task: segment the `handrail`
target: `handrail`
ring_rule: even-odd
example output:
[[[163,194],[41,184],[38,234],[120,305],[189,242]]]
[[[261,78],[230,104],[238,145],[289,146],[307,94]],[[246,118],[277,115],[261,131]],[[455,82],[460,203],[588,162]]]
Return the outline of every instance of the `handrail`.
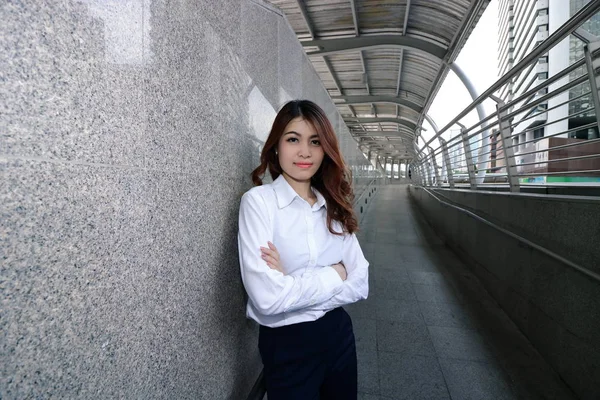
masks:
[[[516,65],[478,97],[466,108],[435,135],[419,150],[419,155],[426,148],[439,136],[458,122],[475,108],[478,104],[487,99],[503,86],[516,74],[517,74],[535,60],[550,50],[550,48],[568,36],[571,32],[588,19],[592,17],[600,8],[600,2],[592,1],[587,4],[556,31],[536,47]]]
[[[266,385],[264,377],[264,368],[259,375],[259,376],[252,388],[246,399],[247,400],[263,400],[265,396],[266,392]]]
[[[542,246],[535,243],[516,234],[493,223],[473,212],[440,199],[428,189],[424,187],[418,187],[425,191],[440,203],[447,206],[455,209],[511,237],[547,255],[581,273],[595,280],[600,283],[600,275],[581,266],[549,250]]]
[[[600,0],[589,3],[533,50],[441,130],[436,130],[435,135],[417,151],[417,156],[411,164],[416,176],[415,183],[422,186],[453,186],[463,169],[467,170],[471,189],[476,191],[478,186],[491,181],[500,185],[509,187],[511,192],[518,192],[521,185],[534,183],[566,186],[573,185],[600,186],[599,160],[600,150],[596,147],[582,147],[597,142],[600,113],[600,102],[595,95],[597,88],[593,85],[592,90],[583,85],[594,82],[600,74],[600,70],[593,66],[600,62],[600,41],[589,43],[584,48],[584,55],[550,76],[536,77],[512,94],[515,98],[502,99],[493,94],[510,82],[512,78],[528,70],[529,66],[536,63],[536,57],[546,54],[600,9]],[[463,118],[478,105],[491,100],[496,106],[496,110],[485,118],[467,127]],[[506,172],[508,179],[501,182],[492,176],[486,180],[487,175],[496,172]],[[444,138],[455,124],[462,129]],[[564,154],[553,152],[554,148],[567,149]],[[528,145],[542,140],[539,145]],[[439,143],[431,144],[439,138]]]
[[[554,97],[559,93],[579,85],[588,81],[588,77],[583,75],[578,78],[573,80],[538,98],[534,101],[528,102],[521,107],[514,111],[509,112],[504,118],[509,119],[523,113],[523,108],[528,109],[532,108]],[[581,59],[554,76],[547,79],[539,85],[501,107],[502,110],[507,110],[524,100],[526,94],[530,95],[548,87],[555,81],[565,78],[573,70],[585,64],[585,58]],[[514,124],[510,124],[511,128],[529,119],[542,115],[555,108],[565,105],[578,98],[583,97],[592,92],[587,92],[582,95],[572,98],[560,104],[554,106],[539,113],[525,118]],[[469,134],[466,139],[471,143],[475,143],[470,140],[477,135],[497,125],[498,125],[498,120],[490,122],[478,130]],[[497,116],[497,112],[495,112],[465,130],[469,132],[484,123]],[[457,135],[446,142],[449,147],[460,144],[461,135]],[[512,136],[515,136],[543,126],[550,125],[559,121],[559,120],[525,129]],[[429,154],[425,156],[425,161],[441,151],[441,145],[436,147],[433,154]],[[594,109],[590,106],[589,110],[583,110],[573,115],[582,113]],[[479,142],[484,139],[474,141]],[[565,118],[571,117],[571,114]],[[438,135],[431,139],[435,139]]]
[[[359,196],[355,196],[354,200],[353,205],[357,205],[362,198],[367,192],[368,190],[378,178],[373,178],[365,187]]]

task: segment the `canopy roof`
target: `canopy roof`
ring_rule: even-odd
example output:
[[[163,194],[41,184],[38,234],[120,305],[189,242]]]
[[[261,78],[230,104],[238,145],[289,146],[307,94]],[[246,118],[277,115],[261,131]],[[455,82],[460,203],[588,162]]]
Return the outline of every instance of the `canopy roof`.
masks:
[[[448,71],[448,67],[456,58],[490,0],[268,0],[283,11],[351,132],[365,152],[371,150],[382,156],[389,156],[400,159],[412,159],[414,154],[414,141],[419,134],[422,122]]]

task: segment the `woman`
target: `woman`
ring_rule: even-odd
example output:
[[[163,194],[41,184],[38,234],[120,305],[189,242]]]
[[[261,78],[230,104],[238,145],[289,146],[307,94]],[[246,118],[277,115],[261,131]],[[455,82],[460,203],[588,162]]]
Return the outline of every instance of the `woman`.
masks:
[[[261,155],[261,162],[251,175],[256,186],[243,195],[240,206],[238,243],[242,278],[248,295],[247,316],[260,324],[259,349],[263,363],[269,400],[357,399],[356,352],[351,319],[340,306],[368,298],[368,266],[355,235],[358,227],[351,203],[353,195],[347,169],[341,155],[333,127],[320,107],[306,99],[288,102],[277,115]],[[273,180],[271,184],[261,185],[267,168]]]

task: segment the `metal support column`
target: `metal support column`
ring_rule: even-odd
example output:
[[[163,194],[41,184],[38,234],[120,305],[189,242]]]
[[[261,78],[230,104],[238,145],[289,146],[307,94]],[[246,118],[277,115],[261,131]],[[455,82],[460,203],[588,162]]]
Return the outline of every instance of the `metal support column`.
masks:
[[[386,174],[387,177],[387,173],[389,161],[389,157],[386,156],[384,159]],[[390,178],[391,180],[391,176],[392,176],[390,172]]]
[[[425,186],[425,181],[424,176],[422,172],[423,171],[423,167],[420,159],[418,159],[416,164],[414,165],[413,174],[415,174],[418,181],[420,185]]]
[[[454,186],[454,181],[452,171],[452,166],[451,164],[447,146],[447,142],[442,138],[440,136],[439,140],[441,144],[444,162],[445,162],[446,170],[447,177],[449,185],[452,189]]]
[[[427,174],[427,178],[428,186],[433,186],[433,181],[434,181],[433,177],[432,168],[432,164],[430,160],[428,160],[425,165],[426,167]]]
[[[426,163],[423,159],[419,161],[419,173],[421,177],[423,187],[424,186],[428,186],[429,184],[428,180],[428,176]]]
[[[408,162],[407,160],[403,160],[402,163],[402,165],[404,165],[405,172],[404,170],[404,176],[402,176],[402,172],[400,168],[400,174],[401,178],[404,177],[402,178],[408,179]]]
[[[434,151],[432,147],[429,147],[430,152],[432,160],[433,167],[434,169],[434,174],[436,182],[435,181],[435,186],[441,186],[441,181],[438,168],[437,161],[435,156]]]
[[[481,133],[481,144],[478,152],[477,175],[477,183],[483,183],[486,175],[487,164],[490,160],[490,135],[488,130],[484,129]],[[456,74],[468,91],[473,101],[475,101],[479,96],[479,94],[466,74],[456,63],[449,64],[449,68]],[[480,121],[487,117],[485,110],[482,103],[478,103],[476,106],[477,113]],[[485,126],[481,126],[482,130]]]
[[[589,78],[592,97],[595,109],[596,122],[600,131],[600,95],[598,90],[600,85],[598,78],[600,77],[600,73],[596,72],[600,70],[600,40],[584,45],[584,50],[587,69]]]
[[[461,136],[465,158],[467,163],[468,173],[470,185],[470,188],[474,190],[477,188],[475,173],[475,166],[473,162],[470,144],[468,141],[468,136],[467,131],[465,126],[459,123],[459,125],[461,128]]]
[[[512,192],[520,192],[520,186],[515,163],[514,148],[511,142],[511,130],[510,123],[506,117],[508,112],[504,107],[505,103],[499,98],[492,95],[491,98],[497,103],[496,106],[498,112],[498,116],[501,141],[502,141],[502,149],[504,154],[506,169],[511,193]]]

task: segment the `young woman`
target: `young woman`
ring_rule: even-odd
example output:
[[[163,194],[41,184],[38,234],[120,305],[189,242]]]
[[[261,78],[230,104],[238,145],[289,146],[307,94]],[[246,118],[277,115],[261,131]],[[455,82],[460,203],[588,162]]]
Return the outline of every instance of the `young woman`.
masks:
[[[348,171],[341,155],[334,130],[322,109],[310,101],[300,100],[287,103],[278,113],[261,155],[261,162],[251,175],[256,186],[243,195],[240,206],[238,243],[242,279],[248,295],[247,316],[260,324],[259,349],[263,363],[269,400],[291,400],[328,399],[352,400],[357,398],[357,373],[355,343],[351,320],[341,306],[368,298],[368,266],[354,233],[358,228],[352,205],[353,194]],[[268,170],[274,183],[262,185],[261,177]]]

